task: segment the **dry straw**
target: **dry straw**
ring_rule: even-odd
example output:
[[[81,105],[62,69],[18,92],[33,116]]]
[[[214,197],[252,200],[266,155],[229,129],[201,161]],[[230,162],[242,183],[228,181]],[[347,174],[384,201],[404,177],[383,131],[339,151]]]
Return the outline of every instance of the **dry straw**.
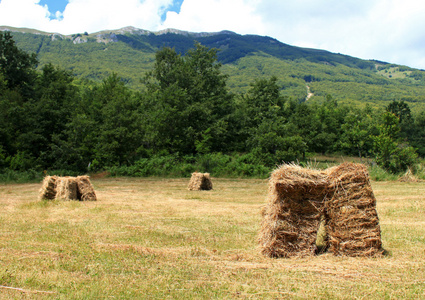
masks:
[[[55,199],[56,195],[56,186],[57,176],[46,176],[43,181],[42,186],[40,190],[39,198],[42,199],[51,200]]]
[[[78,195],[78,199],[82,201],[95,201],[97,200],[96,196],[95,191],[90,181],[89,176],[78,176],[77,179]]]
[[[78,200],[77,185],[77,181],[75,177],[58,177],[57,181],[56,194],[56,200]]]
[[[327,170],[332,196],[325,204],[326,209],[327,229],[330,241],[330,250],[336,255],[361,256],[371,256],[382,253],[382,248],[381,235],[378,216],[376,209],[376,200],[370,183],[368,171],[366,166],[361,164],[345,163],[341,165]]]
[[[269,192],[267,204],[263,211],[263,219],[259,235],[260,248],[262,253],[271,257],[287,257],[312,255],[330,246],[330,250],[337,255],[374,255],[381,251],[380,229],[375,207],[376,203],[369,181],[366,167],[362,165],[346,163],[334,168],[322,171],[302,167],[292,164],[283,165],[272,173],[269,182]]]
[[[323,200],[326,194],[328,183],[325,176],[325,173],[310,169],[306,169],[296,165],[290,164],[282,166],[271,174],[269,185],[269,189],[268,202],[263,212],[264,216],[261,226],[259,239],[260,243],[261,252],[266,255],[272,257],[285,257],[310,255],[315,253],[316,249],[316,237],[323,212],[324,205]]]
[[[211,179],[209,173],[203,173],[193,172],[188,187],[189,190],[210,190],[213,188]]]
[[[46,176],[43,181],[39,197],[40,199],[55,200],[69,200],[92,201],[96,201],[96,195],[93,187],[88,176],[68,177]]]
[[[408,168],[408,169],[405,173],[405,174],[401,176],[398,180],[398,181],[403,182],[419,182],[419,180],[415,177],[410,168]]]

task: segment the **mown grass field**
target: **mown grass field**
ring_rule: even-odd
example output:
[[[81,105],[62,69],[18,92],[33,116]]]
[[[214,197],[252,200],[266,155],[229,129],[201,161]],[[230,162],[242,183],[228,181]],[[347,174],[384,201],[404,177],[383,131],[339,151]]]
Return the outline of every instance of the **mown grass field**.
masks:
[[[225,179],[213,178],[214,190],[198,192],[186,190],[189,179],[152,179],[104,178],[91,180],[99,197],[97,202],[75,202],[39,201],[37,197],[41,184],[0,184],[0,299],[278,299],[285,298],[306,299],[416,299],[425,298],[425,183],[373,182],[384,247],[390,254],[380,258],[363,258],[337,257],[327,254],[309,258],[283,259],[270,259],[258,253],[256,238],[261,219],[260,207],[264,204],[267,192],[267,180],[249,179]]]

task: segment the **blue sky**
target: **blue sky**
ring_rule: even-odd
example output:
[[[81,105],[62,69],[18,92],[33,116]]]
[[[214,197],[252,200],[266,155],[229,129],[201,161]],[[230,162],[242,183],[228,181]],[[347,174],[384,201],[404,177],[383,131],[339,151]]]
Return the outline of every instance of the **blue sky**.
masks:
[[[0,26],[26,27],[49,32],[68,34],[87,32],[92,33],[103,30],[119,29],[128,26],[153,31],[171,28],[195,32],[212,32],[228,30],[241,34],[254,34],[270,36],[290,45],[328,50],[332,52],[345,54],[365,59],[375,59],[425,69],[425,1],[411,0],[118,0],[0,0]]]
[[[51,14],[49,18],[52,19],[57,19],[56,12],[58,12],[63,13],[69,1],[67,0],[39,0],[39,4],[43,6],[47,5],[49,13]],[[170,11],[178,13],[180,12],[180,8],[183,1],[184,0],[175,0],[167,9],[161,16],[161,20],[165,22],[166,16],[166,11]]]
[[[53,15],[58,11],[62,13],[68,3],[68,0],[40,0],[39,4],[45,6],[43,5],[47,5],[48,7],[49,12]]]

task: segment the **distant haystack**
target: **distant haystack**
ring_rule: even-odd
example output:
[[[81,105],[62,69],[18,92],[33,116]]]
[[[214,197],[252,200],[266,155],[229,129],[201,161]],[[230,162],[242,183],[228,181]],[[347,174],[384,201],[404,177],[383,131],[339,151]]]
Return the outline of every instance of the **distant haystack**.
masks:
[[[56,186],[57,176],[46,176],[43,181],[42,186],[40,190],[39,198],[42,199],[52,200],[55,199],[56,195]]]
[[[193,172],[188,187],[189,190],[210,190],[213,188],[211,179],[209,173],[203,173]]]
[[[89,176],[67,177],[50,176],[46,176],[43,181],[42,186],[40,190],[40,194],[39,198],[49,200],[69,200],[92,201],[96,201],[96,195],[93,187],[90,181]]]
[[[269,257],[285,257],[313,255],[326,249],[330,244],[330,249],[335,255],[367,256],[381,253],[380,227],[375,207],[376,203],[371,187],[366,167],[362,165],[348,163],[323,171],[303,168],[292,164],[283,165],[272,173],[269,182],[269,188],[268,203],[262,212],[263,218],[259,235],[259,241],[261,252]]]
[[[382,253],[382,248],[381,235],[378,216],[376,209],[376,200],[369,179],[367,167],[361,164],[345,163],[327,170],[328,176],[330,183],[331,198],[326,201],[325,206],[327,225],[327,230],[330,241],[330,251],[337,255],[360,256],[371,256]]]
[[[316,252],[316,244],[317,234],[323,213],[324,203],[324,199],[326,195],[328,183],[326,179],[325,173],[315,170],[302,168],[296,165],[289,164],[282,166],[271,174],[269,185],[268,203],[263,212],[264,217],[261,226],[259,239],[261,251],[264,254],[271,257],[285,257],[311,255]]]
[[[405,174],[398,179],[398,181],[403,182],[419,182],[419,180],[415,177],[410,168],[405,172]]]

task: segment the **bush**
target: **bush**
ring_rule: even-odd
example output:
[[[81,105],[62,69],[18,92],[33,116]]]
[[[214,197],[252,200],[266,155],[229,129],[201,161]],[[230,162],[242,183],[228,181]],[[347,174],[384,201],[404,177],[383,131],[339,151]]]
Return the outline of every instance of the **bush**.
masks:
[[[150,158],[143,158],[136,161],[134,165],[128,166],[112,167],[108,169],[112,176],[120,176],[143,177],[153,176],[172,177],[189,177],[194,171],[211,173],[213,176],[228,177],[254,177],[267,178],[271,170],[270,168],[255,162],[255,157],[251,154],[236,154],[230,155],[219,153],[210,153],[196,156],[187,156],[179,157],[176,155],[158,156],[154,156]]]
[[[38,182],[42,180],[44,176],[45,175],[41,172],[32,169],[25,171],[19,171],[7,169],[3,169],[0,173],[0,182],[6,183],[10,183],[12,182],[17,183]]]

